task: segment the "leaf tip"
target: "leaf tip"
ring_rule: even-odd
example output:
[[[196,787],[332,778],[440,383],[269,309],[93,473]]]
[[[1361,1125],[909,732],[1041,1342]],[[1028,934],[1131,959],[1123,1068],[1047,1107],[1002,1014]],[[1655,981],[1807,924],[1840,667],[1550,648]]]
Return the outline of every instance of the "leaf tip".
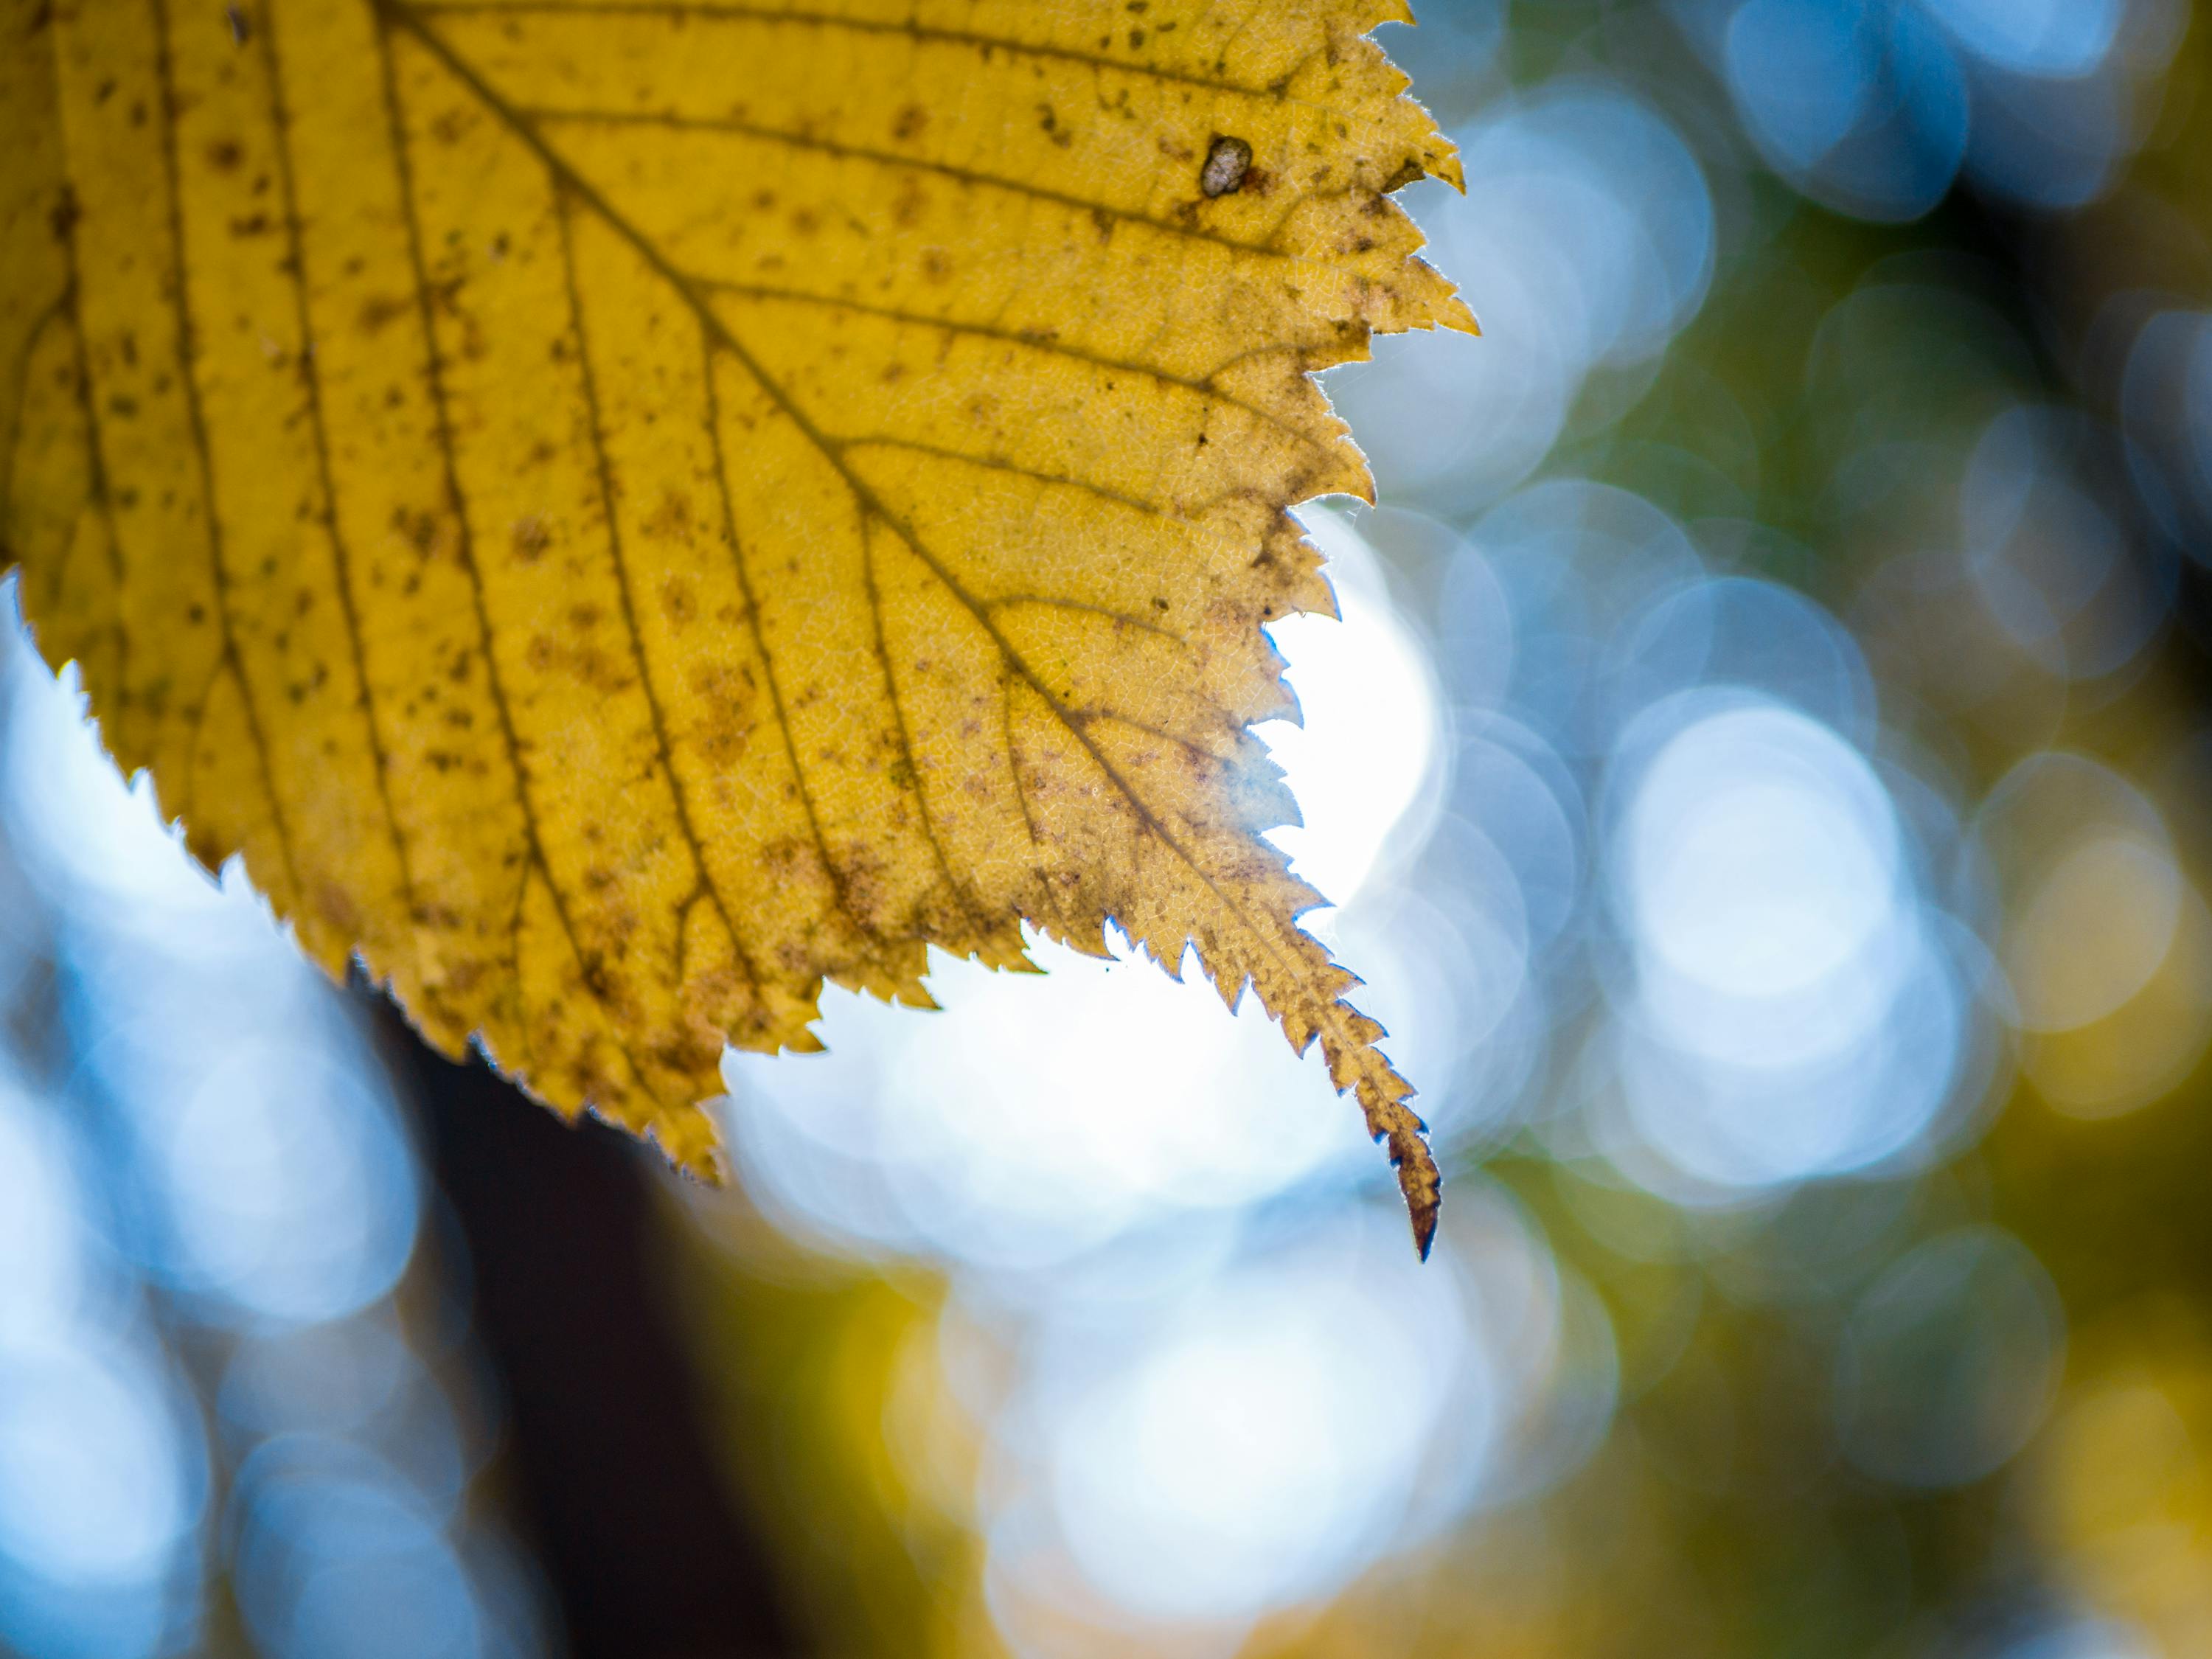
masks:
[[[1437,1226],[1441,1207],[1441,1172],[1426,1139],[1426,1124],[1400,1097],[1378,1104],[1367,1100],[1363,1088],[1363,1105],[1367,1108],[1370,1127],[1376,1139],[1385,1142],[1407,1208],[1415,1247],[1423,1261],[1427,1261]]]
[[[1425,1263],[1430,1257],[1440,1212],[1440,1204],[1431,1200],[1425,1206],[1414,1208],[1411,1212],[1412,1229],[1419,1260]]]
[[[1441,1178],[1435,1159],[1419,1129],[1420,1119],[1413,1118],[1413,1128],[1390,1135],[1393,1162],[1407,1206],[1415,1247],[1422,1261],[1428,1260],[1438,1223],[1441,1207]]]

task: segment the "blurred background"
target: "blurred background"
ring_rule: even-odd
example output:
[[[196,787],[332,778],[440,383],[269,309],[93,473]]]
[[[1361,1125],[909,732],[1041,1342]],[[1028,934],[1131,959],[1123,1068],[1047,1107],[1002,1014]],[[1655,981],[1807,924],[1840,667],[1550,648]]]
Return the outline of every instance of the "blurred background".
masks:
[[[426,1055],[373,998],[320,982],[235,880],[211,888],[98,755],[76,694],[11,641],[0,702],[0,1648],[25,1656],[1023,1659],[1416,1655],[2200,1659],[2212,1649],[2212,50],[2185,0],[1429,0],[1422,28],[1382,33],[1466,155],[1467,197],[1425,183],[1403,198],[1485,321],[1484,338],[1390,339],[1327,382],[1373,459],[1386,507],[1311,508],[1345,614],[1279,629],[1308,722],[1267,731],[1307,809],[1281,844],[1340,905],[1309,921],[1360,969],[1449,1170],[1435,1258],[1419,1267],[1383,1159],[1263,1017],[1144,963],[1041,950],[1049,976],[1008,979],[939,959],[937,1015],[825,996],[826,1056],[728,1061],[735,1186],[709,1193],[601,1127],[566,1128],[487,1076]]]

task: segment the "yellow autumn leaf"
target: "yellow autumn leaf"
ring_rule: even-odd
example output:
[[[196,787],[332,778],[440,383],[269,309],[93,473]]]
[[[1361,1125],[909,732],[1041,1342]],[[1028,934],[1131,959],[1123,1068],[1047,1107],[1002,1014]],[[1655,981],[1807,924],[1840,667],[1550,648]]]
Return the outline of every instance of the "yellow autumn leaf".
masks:
[[[1333,602],[1288,506],[1370,478],[1309,373],[1365,354],[1370,331],[1473,324],[1387,192],[1425,173],[1458,181],[1455,155],[1366,33],[1397,0],[818,0],[817,5],[548,0],[0,0],[0,536],[46,659],[77,662],[108,747],[126,772],[143,767],[210,868],[235,852],[315,959],[338,973],[356,950],[443,1051],[470,1041],[556,1109],[592,1108],[706,1169],[722,1047],[805,1049],[823,980],[922,1005],[926,945],[1023,967],[1022,921],[1095,952],[1109,919],[1171,966],[1193,942],[1225,1000],[1250,982],[1300,1050],[1315,1039],[1397,1164],[1425,1249],[1437,1208],[1437,1172],[1373,1023],[1340,1000],[1355,981],[1293,920],[1319,900],[1257,835],[1295,811],[1249,725],[1291,708],[1261,623]]]

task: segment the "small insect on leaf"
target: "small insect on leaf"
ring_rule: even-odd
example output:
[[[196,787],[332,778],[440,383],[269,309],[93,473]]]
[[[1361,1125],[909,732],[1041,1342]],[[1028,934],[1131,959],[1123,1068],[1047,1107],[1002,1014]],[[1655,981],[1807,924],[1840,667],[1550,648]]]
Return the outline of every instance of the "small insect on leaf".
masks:
[[[333,973],[357,952],[441,1050],[470,1042],[558,1110],[595,1109],[711,1172],[723,1045],[805,1050],[825,981],[925,1006],[926,946],[1019,966],[1024,926],[1095,951],[1109,917],[1166,962],[1194,943],[1224,1000],[1251,984],[1301,1051],[1316,1041],[1396,1164],[1424,1244],[1435,1221],[1437,1174],[1376,1026],[1341,1000],[1356,983],[1295,921],[1320,899],[1259,836],[1295,810],[1249,725],[1291,708],[1262,625],[1333,601],[1289,507],[1324,492],[1370,493],[1368,471],[1310,374],[1365,354],[1370,331],[1473,325],[1388,191],[1459,164],[1368,33],[1396,0],[1331,0],[1237,15],[1188,0],[1157,0],[1138,31],[1118,4],[978,0],[926,23],[902,11],[447,0],[259,0],[214,13],[176,0],[1,0],[0,538],[46,659],[76,662],[117,762],[144,769],[210,867],[234,854]]]
[[[1240,189],[1253,162],[1251,146],[1242,139],[1231,137],[1215,137],[1209,149],[1200,175],[1200,188],[1206,198],[1217,198]]]

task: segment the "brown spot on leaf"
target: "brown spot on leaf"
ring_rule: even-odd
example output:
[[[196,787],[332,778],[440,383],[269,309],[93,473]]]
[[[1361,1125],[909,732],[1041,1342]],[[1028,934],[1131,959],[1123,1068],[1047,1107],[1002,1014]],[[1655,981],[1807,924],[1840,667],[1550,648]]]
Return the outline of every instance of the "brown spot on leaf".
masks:
[[[358,937],[362,924],[361,915],[351,896],[342,884],[326,878],[316,884],[315,908],[324,921],[333,931],[348,939]]]
[[[1403,161],[1381,187],[1383,192],[1394,191],[1425,176],[1425,169],[1418,159],[1409,158]]]
[[[374,295],[363,301],[357,315],[357,327],[363,335],[373,335],[409,310],[414,302],[411,298]]]
[[[681,629],[695,619],[697,614],[697,605],[689,581],[681,576],[670,576],[663,585],[661,593],[664,610],[672,624]]]
[[[542,515],[532,513],[515,520],[511,530],[511,545],[515,557],[525,563],[532,563],[541,558],[551,542],[551,531]]]
[[[642,527],[649,538],[679,540],[687,538],[692,526],[691,503],[689,495],[672,488],[664,489],[659,501],[653,512],[643,521]]]

